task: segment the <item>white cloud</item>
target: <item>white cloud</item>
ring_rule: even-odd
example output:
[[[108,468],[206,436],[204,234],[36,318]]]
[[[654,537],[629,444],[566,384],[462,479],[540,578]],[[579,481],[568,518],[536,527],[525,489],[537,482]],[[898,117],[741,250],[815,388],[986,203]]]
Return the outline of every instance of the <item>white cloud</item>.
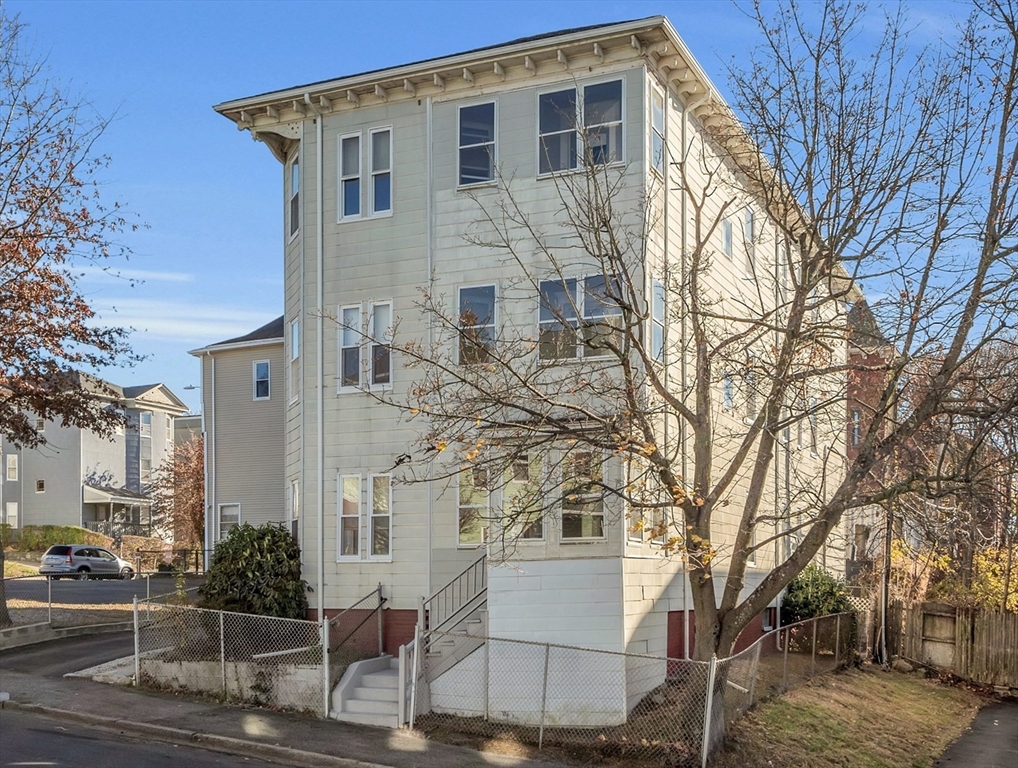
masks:
[[[198,345],[203,345],[246,334],[271,320],[274,315],[270,312],[260,312],[234,308],[220,304],[200,304],[168,300],[124,298],[123,299],[95,302],[93,306],[102,325],[134,328],[133,343],[137,348],[143,337],[145,341],[154,340],[172,341]]]
[[[133,281],[156,282],[186,283],[195,281],[195,276],[189,273],[146,270],[105,268],[93,265],[85,265],[72,269],[75,274],[81,275],[84,280],[104,283]]]

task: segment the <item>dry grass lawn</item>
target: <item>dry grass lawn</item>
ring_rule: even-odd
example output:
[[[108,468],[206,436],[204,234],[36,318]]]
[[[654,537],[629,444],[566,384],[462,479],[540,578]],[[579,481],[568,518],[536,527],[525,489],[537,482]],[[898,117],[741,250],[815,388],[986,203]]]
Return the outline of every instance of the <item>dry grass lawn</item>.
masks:
[[[732,727],[728,744],[710,763],[715,768],[895,768],[928,766],[964,731],[985,699],[968,690],[943,685],[914,673],[907,675],[866,667],[818,678],[815,682],[758,706]]]

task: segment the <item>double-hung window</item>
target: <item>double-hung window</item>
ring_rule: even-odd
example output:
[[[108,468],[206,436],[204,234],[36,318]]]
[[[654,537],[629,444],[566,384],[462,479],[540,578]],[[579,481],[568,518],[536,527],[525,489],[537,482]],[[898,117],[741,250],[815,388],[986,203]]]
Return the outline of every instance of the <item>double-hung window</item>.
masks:
[[[750,209],[746,209],[744,223],[744,234],[746,253],[746,263],[747,275],[751,277],[755,275],[755,239],[756,235],[755,218],[754,212]]]
[[[241,504],[231,503],[229,504],[219,504],[218,509],[219,525],[218,538],[221,539],[227,536],[230,530],[239,526],[241,521]]]
[[[651,127],[651,167],[663,176],[665,168],[665,103],[663,94],[656,88],[652,87],[650,91],[651,115],[650,123]]]
[[[727,216],[725,216],[722,221],[722,230],[723,248],[725,255],[731,258],[733,255],[733,231],[731,219]]]
[[[460,364],[484,363],[491,359],[495,338],[495,285],[464,287],[459,288],[459,360]]]
[[[361,496],[361,475],[342,475],[339,479],[339,520],[337,550],[339,560],[348,558],[359,559],[360,554]]]
[[[288,212],[289,222],[289,234],[291,238],[299,231],[300,225],[300,209],[299,192],[300,186],[299,155],[294,157],[290,167],[290,176],[289,180],[290,186],[289,208]]]
[[[339,137],[339,177],[340,181],[339,202],[340,219],[359,217],[361,213],[361,152],[360,147],[361,137],[359,133]]]
[[[652,280],[651,322],[651,357],[658,362],[663,362],[665,358],[665,289],[663,284],[656,280]]]
[[[266,400],[270,399],[270,361],[266,360],[253,362],[253,400]]]
[[[6,480],[14,482],[18,480],[18,454],[8,454],[6,458]]]
[[[391,533],[392,515],[391,492],[391,477],[387,474],[382,475],[369,475],[370,507],[370,542],[369,559],[387,559],[391,557]]]
[[[392,131],[388,128],[373,129],[370,133],[370,153],[372,215],[388,214],[392,212]]]
[[[539,174],[576,169],[582,156],[584,164],[598,164],[623,161],[622,80],[615,80],[582,86],[579,90],[574,88],[541,94],[539,98]]]
[[[288,375],[289,381],[289,390],[291,403],[298,399],[300,388],[300,331],[299,320],[295,320],[290,322],[290,352],[289,371]]]
[[[340,313],[341,317],[339,366],[340,388],[359,387],[361,378],[361,365],[360,352],[362,344],[362,315],[360,305],[342,307]]]
[[[458,185],[466,185],[494,181],[496,142],[496,125],[495,102],[459,107],[459,168]]]
[[[375,387],[389,387],[392,381],[390,344],[392,335],[392,305],[390,301],[370,303],[367,317],[362,312],[361,305],[351,305],[340,308],[339,359],[339,390],[348,390],[362,386],[365,373],[369,385]],[[365,367],[362,354],[367,355]]]
[[[520,455],[515,458],[507,472],[507,476],[503,488],[502,520],[507,537],[517,537],[524,540],[540,540],[544,538],[543,513],[544,504],[541,483],[541,460],[539,456]]]
[[[600,458],[591,452],[581,451],[572,453],[566,456],[563,464],[562,509],[562,540],[595,539],[604,539],[604,496],[602,482],[602,468]]]
[[[862,441],[862,434],[861,413],[860,409],[854,408],[851,411],[851,445],[855,447],[859,446]]]
[[[140,436],[151,437],[152,431],[152,413],[147,411],[142,411],[140,414]]]
[[[487,474],[485,470],[475,467],[461,471],[458,477],[458,546],[481,546],[487,541],[489,528],[489,493],[487,489]]]
[[[539,355],[541,359],[564,359],[604,355],[610,352],[609,344],[620,345],[622,312],[620,304],[621,288],[618,282],[599,275],[580,279],[576,278],[540,282],[539,343]],[[582,337],[577,334],[582,328]]]
[[[728,412],[733,411],[735,402],[735,388],[733,376],[729,373],[722,374],[722,409]]]

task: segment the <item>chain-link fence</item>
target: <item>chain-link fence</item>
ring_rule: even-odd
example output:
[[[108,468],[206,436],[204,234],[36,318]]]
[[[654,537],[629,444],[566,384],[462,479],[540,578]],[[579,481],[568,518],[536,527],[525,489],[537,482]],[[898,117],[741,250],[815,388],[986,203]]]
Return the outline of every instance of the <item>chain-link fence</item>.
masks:
[[[404,669],[413,669],[401,687],[404,697],[410,727],[466,743],[496,741],[533,745],[571,759],[591,762],[624,757],[629,765],[704,766],[709,755],[722,743],[727,728],[757,701],[789,689],[849,661],[854,653],[854,614],[841,614],[810,620],[771,632],[734,657],[701,662],[487,637],[478,648],[477,636],[431,631],[406,650]]]
[[[321,713],[326,705],[329,681],[323,670],[326,661],[322,646],[322,625],[316,622],[295,620],[203,609],[153,601],[138,604],[135,614],[136,679],[141,685],[200,693],[217,697],[289,709]]]

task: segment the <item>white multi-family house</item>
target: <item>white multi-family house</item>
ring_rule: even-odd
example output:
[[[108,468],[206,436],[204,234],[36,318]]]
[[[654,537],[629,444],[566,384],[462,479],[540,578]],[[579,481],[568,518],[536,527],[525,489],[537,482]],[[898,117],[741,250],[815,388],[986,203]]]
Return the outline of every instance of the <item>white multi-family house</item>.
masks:
[[[205,437],[205,547],[208,551],[232,528],[243,523],[255,525],[271,522],[284,522],[297,506],[287,504],[285,481],[284,421],[287,395],[283,337],[283,321],[280,317],[245,335],[209,345],[189,352],[200,359],[202,368],[202,430]]]
[[[476,520],[498,518],[499,494],[480,502],[457,482],[400,483],[399,463],[418,430],[377,397],[405,392],[417,373],[402,366],[398,342],[428,337],[427,320],[416,310],[421,285],[445,299],[450,316],[485,315],[489,337],[506,324],[533,327],[533,335],[554,342],[555,320],[541,311],[560,292],[585,317],[598,315],[597,302],[585,298],[604,291],[604,276],[577,271],[567,276],[552,273],[528,294],[520,291],[518,266],[464,238],[486,205],[493,211],[505,179],[512,179],[513,199],[538,227],[552,228],[562,219],[561,180],[586,162],[615,166],[619,207],[647,205],[646,263],[640,266],[648,297],[686,248],[692,225],[668,161],[692,151],[711,152],[705,126],[727,107],[669,22],[657,18],[571,30],[226,102],[215,109],[268,146],[283,170],[285,312],[283,322],[283,482],[292,512],[300,498],[299,531],[313,611],[333,614],[381,585],[386,599],[385,648],[392,653],[411,640],[423,597],[434,629],[440,601],[457,592],[457,609],[484,606],[488,636],[659,655],[689,653],[691,592],[680,559],[668,557],[607,500],[559,511],[522,535],[509,562],[484,562],[485,532]],[[747,307],[755,301],[754,273],[777,270],[765,261],[778,247],[763,204],[743,192],[717,232],[714,279]],[[741,425],[752,405],[738,398],[730,376],[721,376],[717,418]],[[778,553],[762,547],[746,578],[751,587],[771,568]],[[546,356],[582,358],[585,345],[553,343]],[[655,309],[647,333],[669,334],[665,312]],[[604,482],[624,483],[621,467],[605,461]],[[799,451],[793,464],[806,467],[815,451]],[[731,541],[739,524],[734,516],[722,534]],[[543,253],[535,246],[531,273],[539,271]],[[767,503],[780,506],[777,478]],[[634,705],[641,691],[628,691],[620,700]],[[227,456],[216,458],[216,471],[223,474]],[[534,358],[546,355],[544,343],[535,346]],[[380,343],[396,330],[392,346]],[[442,697],[433,686],[432,705]]]
[[[40,419],[36,427],[46,441],[36,448],[19,448],[5,439],[3,445],[2,503],[4,522],[16,527],[31,525],[60,525],[79,526],[109,535],[128,533],[154,534],[151,527],[151,499],[147,490],[153,480],[153,472],[173,456],[175,418],[187,412],[187,407],[163,384],[123,387],[83,376],[85,386],[94,390],[97,397],[108,402],[108,408],[124,412],[127,424],[108,437],[102,437],[88,430]]]

